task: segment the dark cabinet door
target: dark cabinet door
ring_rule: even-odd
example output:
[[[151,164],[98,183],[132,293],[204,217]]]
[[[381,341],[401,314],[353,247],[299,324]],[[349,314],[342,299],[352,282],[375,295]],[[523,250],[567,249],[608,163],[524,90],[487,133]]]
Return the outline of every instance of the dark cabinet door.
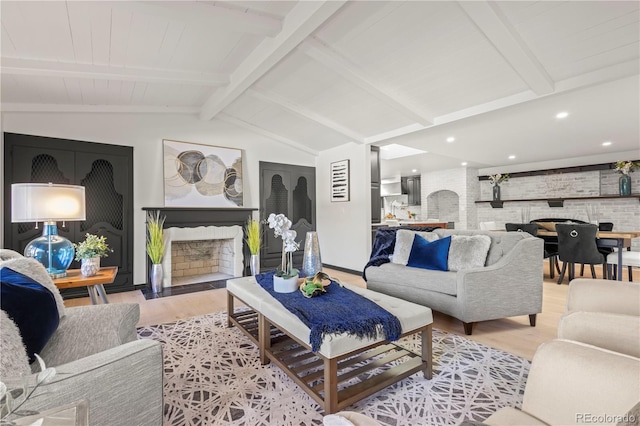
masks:
[[[300,249],[294,253],[294,266],[299,269],[302,263],[304,243],[306,232],[315,230],[316,212],[315,177],[315,168],[267,162],[260,162],[260,219],[265,221],[271,213],[278,214],[285,214],[292,222],[292,229],[296,231],[297,235],[296,241],[300,242]],[[273,231],[264,223],[264,235],[260,261],[262,270],[274,270],[281,264],[282,240],[275,237]]]
[[[108,292],[133,290],[133,149],[128,147],[35,136],[5,133],[4,181],[5,185],[4,201],[5,209],[5,246],[22,253],[27,243],[42,233],[42,223],[37,230],[34,223],[11,223],[11,184],[29,182],[60,183],[84,186],[86,199],[86,221],[58,223],[58,233],[76,243],[84,239],[86,233],[106,236],[108,245],[115,251],[100,261],[103,266],[118,266],[118,274],[114,283],[106,287]],[[63,290],[65,296],[87,295],[85,288]],[[70,268],[79,268],[79,262],[73,262]]]

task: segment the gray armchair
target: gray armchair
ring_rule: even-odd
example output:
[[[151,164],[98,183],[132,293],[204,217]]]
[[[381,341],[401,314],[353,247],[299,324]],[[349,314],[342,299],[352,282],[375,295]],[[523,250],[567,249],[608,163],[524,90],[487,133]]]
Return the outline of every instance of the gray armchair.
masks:
[[[42,411],[83,399],[89,401],[89,424],[94,425],[161,425],[163,412],[163,382],[162,347],[159,342],[150,340],[137,340],[136,325],[139,319],[139,306],[135,304],[109,304],[64,308],[57,329],[39,354],[45,362],[47,367],[55,367],[56,374],[52,381],[39,387],[20,409]],[[18,353],[21,346],[20,336],[11,342],[18,330],[8,316],[2,315],[2,341],[0,347],[0,378],[9,388],[20,387],[23,379],[33,385],[36,379],[36,373],[30,373],[25,353]],[[37,262],[30,259],[16,257],[4,250],[0,250],[0,268],[6,266],[32,278],[51,290],[59,304],[62,299],[52,282],[45,282],[48,276],[43,277]]]

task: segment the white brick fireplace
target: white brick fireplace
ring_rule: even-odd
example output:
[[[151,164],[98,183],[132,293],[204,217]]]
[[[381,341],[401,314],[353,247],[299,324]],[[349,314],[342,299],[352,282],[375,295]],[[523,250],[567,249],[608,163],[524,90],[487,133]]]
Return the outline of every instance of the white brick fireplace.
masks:
[[[171,287],[174,274],[181,276],[188,275],[201,275],[205,276],[207,267],[211,271],[222,273],[232,277],[241,277],[243,273],[243,230],[241,226],[234,225],[230,226],[202,226],[186,228],[180,227],[172,227],[164,229],[165,255],[162,263],[164,272],[163,287]],[[200,258],[191,260],[184,257],[185,249],[172,250],[172,245],[179,242],[191,242],[202,250],[209,259]],[[197,244],[206,241],[215,241],[215,244]],[[173,267],[179,265],[178,271]],[[179,262],[174,266],[175,261]]]

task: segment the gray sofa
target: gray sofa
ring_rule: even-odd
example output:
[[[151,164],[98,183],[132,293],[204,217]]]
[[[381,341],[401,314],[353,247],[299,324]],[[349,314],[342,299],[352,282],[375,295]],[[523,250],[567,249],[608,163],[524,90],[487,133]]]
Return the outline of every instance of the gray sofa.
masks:
[[[391,263],[367,266],[364,272],[367,280],[367,288],[382,293],[423,305],[461,320],[464,324],[465,334],[470,335],[475,322],[529,314],[530,325],[535,326],[536,314],[541,312],[542,304],[543,274],[543,241],[527,233],[519,232],[498,232],[436,229],[432,231],[442,237],[453,235],[489,235],[491,242],[484,267],[461,270],[457,272],[428,270]]]
[[[139,305],[117,303],[65,308],[59,292],[42,266],[35,260],[26,258],[10,250],[0,250],[0,269],[5,266],[33,279],[51,291],[56,301],[60,318],[58,327],[39,354],[47,366],[55,369],[56,373],[51,382],[40,385],[20,409],[40,412],[82,400],[88,401],[90,425],[161,425],[163,414],[163,380],[162,347],[159,342],[150,340],[137,340],[136,326],[140,315]],[[38,370],[36,362],[29,366],[26,351],[17,327],[4,311],[0,311],[0,379],[10,389],[21,388],[24,379],[31,390],[35,382]]]

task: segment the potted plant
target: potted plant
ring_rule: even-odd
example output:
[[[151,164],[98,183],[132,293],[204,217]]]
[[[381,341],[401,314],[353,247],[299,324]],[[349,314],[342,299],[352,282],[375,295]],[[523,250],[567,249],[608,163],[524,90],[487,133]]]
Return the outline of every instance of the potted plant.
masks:
[[[298,288],[298,270],[293,267],[293,254],[299,247],[299,243],[295,241],[297,235],[296,231],[291,230],[292,222],[283,214],[277,214],[271,213],[267,220],[270,229],[274,229],[274,233],[276,237],[282,236],[283,246],[281,264],[274,276],[274,291],[282,293],[295,292]]]
[[[164,236],[164,222],[166,217],[160,215],[160,211],[147,212],[147,223],[146,221],[147,230],[146,251],[152,264],[150,277],[151,285],[151,289],[153,293],[157,293],[162,289],[163,272],[161,263],[163,259],[165,249]]]
[[[91,276],[96,275],[100,268],[100,257],[107,257],[109,253],[113,251],[106,242],[106,237],[94,235],[95,234],[85,233],[85,240],[77,244],[74,244],[75,253],[75,258],[77,261],[81,261],[81,274],[84,276]]]
[[[256,275],[260,270],[260,259],[261,235],[260,222],[251,218],[249,218],[245,227],[245,240],[251,254],[250,265],[251,274]]]

